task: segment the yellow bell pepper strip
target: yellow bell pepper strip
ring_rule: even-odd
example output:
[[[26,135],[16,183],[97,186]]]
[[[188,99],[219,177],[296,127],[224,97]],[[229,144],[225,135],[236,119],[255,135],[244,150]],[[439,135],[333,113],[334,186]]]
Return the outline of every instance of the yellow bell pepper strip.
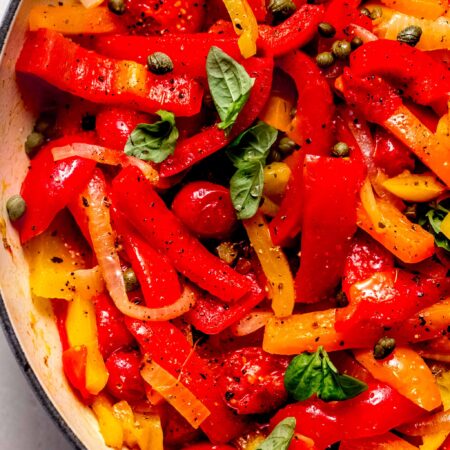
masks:
[[[312,352],[316,351],[319,346],[323,346],[325,350],[329,352],[354,347],[365,347],[373,345],[377,338],[367,333],[356,342],[351,342],[345,339],[345,335],[336,331],[334,327],[336,313],[336,309],[330,309],[323,311],[317,311],[301,314],[295,314],[286,318],[280,318],[274,317],[269,319],[265,328],[263,343],[263,349],[269,353],[288,355],[298,354],[305,351]]]
[[[418,225],[411,222],[393,205],[389,202],[383,199],[376,199],[377,207],[383,218],[383,224],[374,224],[363,206],[359,205],[357,209],[357,223],[359,227],[365,231],[402,261],[406,263],[416,263],[424,260],[430,257],[434,254],[434,237]],[[378,232],[377,228],[383,228],[382,232]]]
[[[114,416],[120,421],[123,432],[123,439],[125,444],[130,448],[134,447],[137,443],[135,424],[135,419],[133,411],[127,401],[123,400],[115,404],[114,404],[112,408]]]
[[[436,19],[444,14],[448,6],[448,0],[381,0],[381,3],[400,12],[420,18],[429,19]]]
[[[263,193],[271,198],[275,197],[277,198],[281,197],[284,193],[291,174],[291,170],[287,164],[282,162],[274,162],[264,167],[264,188]]]
[[[341,450],[362,450],[360,449],[369,450],[417,450],[417,448],[408,442],[392,433],[387,433],[382,435],[359,439],[341,441],[339,448]]]
[[[166,401],[174,407],[186,420],[193,428],[197,429],[210,414],[210,412],[202,402],[185,386],[176,378],[149,357],[144,357],[143,367],[141,371],[142,378],[155,390],[164,397]]]
[[[443,234],[449,239],[450,239],[450,213],[448,214],[447,214],[441,224],[440,231]]]
[[[289,100],[276,95],[271,95],[268,100],[265,107],[259,115],[259,119],[276,129],[285,132],[289,130],[292,120],[293,103]]]
[[[395,389],[401,394],[425,410],[430,411],[442,405],[440,393],[435,379],[430,369],[419,355],[415,351],[408,347],[403,347],[397,346],[393,353],[387,358],[380,360],[375,359],[372,349],[368,350],[355,351],[354,354],[357,361],[361,364],[377,379],[386,383]]]
[[[361,205],[364,210],[367,214],[377,233],[383,234],[385,230],[384,224],[385,220],[378,206],[373,189],[372,185],[369,179],[370,178],[366,178],[361,188],[360,193]]]
[[[163,432],[160,417],[156,414],[140,414],[135,414],[136,426],[137,443],[140,449],[141,450],[164,450],[163,441]]]
[[[394,114],[384,121],[383,126],[412,150],[421,161],[426,165],[448,186],[450,186],[450,147],[446,145],[440,137],[434,134],[406,107],[402,105],[398,108]]]
[[[88,9],[81,5],[59,6],[36,5],[31,9],[29,17],[29,28],[31,32],[43,28],[59,32],[66,35],[91,34],[118,33],[124,29],[119,19],[106,7],[101,7]]]
[[[432,173],[412,174],[407,170],[395,177],[385,180],[382,184],[383,187],[390,192],[403,200],[413,202],[427,202],[432,200],[445,192],[446,188]]]
[[[248,58],[255,55],[257,50],[256,43],[258,36],[258,24],[251,8],[246,0],[223,0],[226,8],[230,16],[235,32],[239,36],[238,43],[239,48],[243,57]]]
[[[268,197],[263,195],[261,204],[260,205],[260,212],[265,215],[273,218],[277,215],[280,207]]]
[[[108,378],[108,373],[103,359],[99,349],[97,333],[97,327],[94,307],[92,302],[89,298],[76,296],[68,305],[66,321],[66,329],[68,341],[70,347],[85,346],[87,350],[86,365],[86,390],[90,393],[94,395],[98,394],[106,385]]]
[[[292,314],[295,302],[295,297],[294,280],[286,257],[279,246],[273,244],[268,226],[261,212],[257,212],[252,218],[244,221],[243,223],[248,235],[251,244],[261,264],[263,271],[267,278],[269,287],[269,296],[272,300],[272,309],[277,317],[285,317]]]
[[[122,449],[124,440],[123,431],[120,420],[115,416],[112,402],[103,394],[96,397],[91,407],[98,420],[100,431],[105,441],[106,445],[115,449]]]

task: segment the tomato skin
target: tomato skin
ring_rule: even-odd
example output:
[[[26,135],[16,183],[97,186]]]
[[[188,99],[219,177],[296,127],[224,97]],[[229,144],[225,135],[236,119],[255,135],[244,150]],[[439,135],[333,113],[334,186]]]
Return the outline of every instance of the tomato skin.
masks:
[[[94,303],[98,333],[98,339],[100,351],[102,355],[106,360],[113,352],[124,347],[128,347],[134,343],[134,339],[133,337],[124,324],[123,316],[113,303],[107,294],[100,294],[94,298]]]
[[[377,167],[381,168],[390,176],[395,176],[406,170],[414,170],[414,160],[409,149],[395,137],[381,128],[376,130],[375,141],[376,147],[375,145],[374,161]]]
[[[177,217],[181,220],[188,229],[200,238],[213,238],[222,239],[227,237],[233,230],[237,222],[236,215],[231,200],[229,190],[221,185],[203,181],[197,181],[189,184],[182,188],[175,198],[172,205],[172,210]]]
[[[265,353],[260,347],[248,347],[230,353],[225,359],[222,369],[222,373],[219,383],[228,406],[236,410],[238,414],[252,414],[269,412],[281,406],[287,399],[287,393],[284,386],[284,374],[291,358]]]
[[[131,19],[136,22],[136,32],[145,34],[157,32],[188,33],[194,33],[200,31],[205,17],[206,5],[205,0],[181,0],[176,2],[172,0],[126,0],[126,10]]]
[[[105,147],[113,149],[122,150],[126,143],[129,136],[136,126],[141,123],[148,123],[152,121],[148,115],[131,110],[115,107],[106,107],[98,113],[96,120],[96,129],[99,142]]]
[[[145,393],[144,382],[140,374],[141,357],[138,351],[117,351],[107,359],[106,364],[109,374],[107,386],[108,391],[115,397],[121,400],[134,401],[145,398]]]

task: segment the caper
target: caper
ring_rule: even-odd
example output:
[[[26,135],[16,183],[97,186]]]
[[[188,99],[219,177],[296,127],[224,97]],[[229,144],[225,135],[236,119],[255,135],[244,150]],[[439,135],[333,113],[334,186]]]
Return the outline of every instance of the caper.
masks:
[[[363,45],[363,43],[362,39],[356,36],[356,37],[353,38],[350,44],[351,44],[351,47],[353,50],[358,48]]]
[[[22,217],[26,210],[26,203],[21,195],[14,195],[7,200],[6,206],[7,212],[9,217],[11,221],[16,221]]]
[[[332,53],[330,52],[321,52],[323,53],[319,53],[316,57],[316,62],[319,67],[324,68],[330,67],[334,63],[335,59]]]
[[[349,146],[344,142],[337,142],[333,147],[331,152],[332,156],[337,157],[347,157],[349,154]]]
[[[124,0],[109,0],[108,3],[108,7],[111,12],[117,15],[122,15],[125,11],[126,7],[125,2]]]
[[[370,18],[373,20],[375,20],[383,16],[383,12],[380,6],[375,6],[370,13]]]
[[[167,54],[160,52],[156,52],[148,56],[147,63],[148,70],[153,73],[160,75],[168,73],[173,71],[173,63],[171,59]]]
[[[336,31],[335,27],[331,24],[327,22],[320,22],[318,26],[318,30],[319,34],[323,37],[330,38],[334,37],[336,33]]]
[[[137,279],[136,275],[133,269],[131,268],[127,268],[123,273],[123,278],[125,283],[125,287],[127,292],[133,291],[139,287],[139,283]]]
[[[37,148],[41,146],[44,143],[45,139],[43,134],[35,131],[32,131],[27,137],[25,144],[25,152],[29,155]]]
[[[369,9],[365,7],[363,7],[360,11],[360,13],[370,18],[371,18],[371,13]]]
[[[344,40],[338,40],[333,43],[332,47],[332,51],[333,55],[340,59],[345,59],[350,55],[351,51],[351,45],[348,41]]]
[[[417,45],[417,44],[420,40],[422,33],[422,29],[418,26],[412,25],[407,27],[398,33],[397,38],[399,42],[405,43],[413,47]]]
[[[283,137],[279,142],[278,146],[278,150],[283,154],[288,154],[292,153],[295,149],[296,148],[296,144],[293,140],[288,137]]]
[[[281,21],[291,16],[295,12],[296,8],[295,3],[291,0],[270,0],[268,7],[269,10],[272,14],[276,20]]]
[[[391,354],[395,349],[396,345],[396,342],[394,338],[390,338],[385,336],[380,339],[375,345],[373,350],[373,354],[375,359],[380,360],[385,358]]]
[[[407,206],[403,214],[411,220],[413,220],[417,218],[418,213],[417,208],[417,204],[412,204],[408,206]]]

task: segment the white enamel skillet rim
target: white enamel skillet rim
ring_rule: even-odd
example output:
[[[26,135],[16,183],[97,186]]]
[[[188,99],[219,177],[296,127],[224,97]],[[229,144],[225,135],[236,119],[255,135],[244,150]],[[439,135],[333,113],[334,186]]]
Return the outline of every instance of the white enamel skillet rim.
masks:
[[[17,292],[24,292],[19,289],[12,298],[11,294],[15,289],[6,284],[21,283],[27,271],[22,269],[23,257],[17,244],[17,239],[11,236],[11,228],[6,231],[7,240],[14,241],[10,255],[1,248],[0,263],[1,278],[0,309],[2,328],[15,357],[26,376],[40,402],[75,449],[83,450],[88,448],[98,450],[106,448],[95,424],[95,420],[89,410],[81,405],[70,391],[60,369],[56,370],[58,364],[48,363],[48,359],[60,358],[60,351],[53,351],[60,345],[55,343],[55,329],[50,337],[54,345],[48,345],[44,338],[47,322],[34,337],[33,343],[37,353],[43,353],[37,348],[46,347],[49,355],[43,355],[48,371],[35,370],[35,359],[33,349],[24,345],[24,340],[30,332],[24,333],[24,328],[35,322],[40,323],[43,319],[34,313],[40,309],[36,305],[30,308],[31,321],[27,322],[17,311],[11,308],[12,301],[22,297]],[[37,1],[10,0],[0,27],[0,135],[3,146],[2,153],[8,152],[12,141],[18,147],[18,142],[23,141],[22,136],[16,136],[14,140],[7,138],[14,133],[15,116],[24,110],[16,92],[11,94],[13,79],[13,59],[8,60],[6,55],[10,42],[15,34],[13,30],[24,3],[31,5]],[[19,184],[9,179],[23,179],[18,175],[8,176],[0,172],[2,209],[6,198],[11,192],[8,186]],[[13,267],[22,273],[10,283],[5,282],[5,273]],[[18,148],[16,148],[7,158],[6,164],[11,174],[11,165],[16,161]],[[23,136],[26,126],[22,125],[18,134]],[[29,313],[28,308],[31,303],[27,300],[24,315]],[[18,172],[26,170],[22,160],[21,168]],[[74,415],[87,416],[79,420]],[[4,75],[9,72],[9,81]],[[22,333],[15,333],[19,328]],[[51,349],[55,355],[50,356]],[[85,435],[83,428],[88,430]],[[18,26],[23,30],[24,26]]]

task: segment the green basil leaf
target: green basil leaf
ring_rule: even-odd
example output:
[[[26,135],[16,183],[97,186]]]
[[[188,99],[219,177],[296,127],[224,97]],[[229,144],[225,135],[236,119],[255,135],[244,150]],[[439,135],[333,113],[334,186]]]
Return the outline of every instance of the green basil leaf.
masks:
[[[420,216],[418,220],[419,225],[420,225],[433,234],[435,238],[435,243],[437,246],[450,252],[450,241],[444,234],[440,232],[442,222],[446,216],[450,211],[450,199],[445,199],[439,203],[433,202],[428,205],[430,209]]]
[[[321,399],[325,401],[331,401],[344,400],[352,398],[367,390],[367,385],[363,382],[357,379],[347,375],[341,375],[331,361],[326,351],[321,347],[314,353],[304,352],[292,360],[286,371],[284,381],[286,389],[297,401],[303,401],[315,394]]]
[[[224,129],[230,128],[236,120],[238,115],[247,101],[255,80],[249,76],[244,67],[224,52],[219,47],[212,46],[208,54],[206,62],[206,67],[209,89],[218,113],[222,121],[219,125],[219,128]]]
[[[161,110],[157,112],[162,120],[151,124],[139,124],[130,135],[125,146],[124,150],[127,155],[136,157],[145,161],[151,161],[155,163],[161,163],[174,152],[179,133],[176,127],[174,113]]]
[[[277,130],[262,122],[260,122],[243,133],[231,144],[227,153],[237,170],[230,180],[230,191],[232,202],[237,213],[238,219],[247,219],[252,217],[258,209],[263,190],[264,180],[264,166],[271,147],[276,140],[278,134]]]
[[[288,449],[295,432],[296,420],[294,417],[287,417],[279,423],[277,425],[273,430],[271,434],[260,444],[258,446],[256,450],[286,450]]]
[[[264,166],[259,162],[252,163],[237,170],[230,180],[230,193],[232,201],[238,217],[241,220],[253,217],[257,212],[262,194],[264,181]]]

